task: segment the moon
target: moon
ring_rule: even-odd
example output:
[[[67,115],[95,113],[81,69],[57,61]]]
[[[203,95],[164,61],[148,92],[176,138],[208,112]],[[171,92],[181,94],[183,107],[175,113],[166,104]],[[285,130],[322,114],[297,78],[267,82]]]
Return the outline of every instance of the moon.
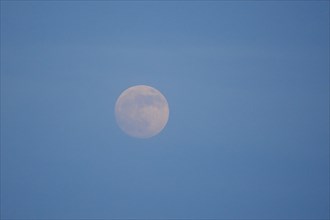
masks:
[[[154,136],[158,134],[163,130],[166,125],[168,121],[169,115],[169,108],[168,103],[166,99],[162,93],[156,89],[152,87],[144,85],[138,85],[130,87],[121,93],[116,102],[115,107],[115,115],[118,126],[127,134],[133,137],[140,138],[149,138]]]

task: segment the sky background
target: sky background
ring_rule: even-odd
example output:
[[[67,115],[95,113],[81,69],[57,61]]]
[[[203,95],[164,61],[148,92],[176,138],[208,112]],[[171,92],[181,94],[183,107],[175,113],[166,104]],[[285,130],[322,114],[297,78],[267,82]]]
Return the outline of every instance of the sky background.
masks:
[[[1,219],[90,218],[273,218],[324,219],[329,217],[329,1],[154,1],[68,1],[1,1]],[[138,139],[127,136],[117,125],[114,115],[115,101],[123,90],[138,84],[153,86],[166,95],[170,108],[170,116],[167,126],[159,135],[149,139]]]

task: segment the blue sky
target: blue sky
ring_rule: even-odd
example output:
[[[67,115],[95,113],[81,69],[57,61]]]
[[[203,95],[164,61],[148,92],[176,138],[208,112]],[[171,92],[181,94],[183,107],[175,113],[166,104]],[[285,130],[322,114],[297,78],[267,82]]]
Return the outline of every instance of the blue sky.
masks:
[[[329,218],[329,1],[323,1],[129,1],[49,1],[1,1],[1,219],[90,218],[258,218],[265,219],[298,218],[322,219]],[[137,139],[127,136],[117,126],[114,115],[115,101],[122,91],[131,86],[140,84],[150,85],[161,91],[167,99],[170,107],[170,116],[167,126],[159,135],[149,139]]]

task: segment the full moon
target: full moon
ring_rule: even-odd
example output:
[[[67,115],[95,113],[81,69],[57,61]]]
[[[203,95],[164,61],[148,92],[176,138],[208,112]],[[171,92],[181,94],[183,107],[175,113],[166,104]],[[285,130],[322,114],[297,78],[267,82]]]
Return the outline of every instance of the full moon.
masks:
[[[133,137],[142,138],[148,138],[156,135],[161,132],[166,125],[169,117],[169,110],[168,103],[165,97],[156,89],[152,87],[144,85],[138,85],[129,88],[122,92],[118,98],[115,105],[115,114],[116,120],[120,128],[127,134]]]

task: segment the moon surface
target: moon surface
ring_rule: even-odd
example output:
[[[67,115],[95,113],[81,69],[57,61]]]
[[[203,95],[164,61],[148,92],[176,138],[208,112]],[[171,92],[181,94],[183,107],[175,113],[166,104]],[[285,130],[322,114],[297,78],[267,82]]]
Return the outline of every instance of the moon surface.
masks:
[[[163,130],[167,123],[169,116],[169,108],[168,103],[166,99],[161,92],[154,88],[149,86],[143,85],[137,85],[129,88],[122,92],[118,98],[115,105],[115,114],[117,122],[120,128],[127,134],[133,137],[140,138],[149,138],[156,135]]]

